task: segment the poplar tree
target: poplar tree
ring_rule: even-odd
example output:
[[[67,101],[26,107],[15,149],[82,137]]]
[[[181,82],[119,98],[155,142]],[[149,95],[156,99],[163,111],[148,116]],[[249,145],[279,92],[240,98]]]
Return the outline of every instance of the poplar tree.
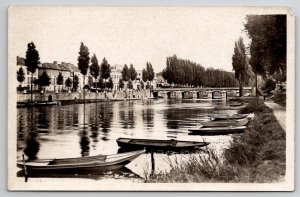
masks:
[[[28,42],[27,48],[25,62],[25,66],[26,64],[27,69],[31,74],[31,83],[30,87],[31,97],[31,103],[32,101],[32,89],[33,79],[33,75],[36,71],[40,62],[39,52],[36,49],[35,43],[31,42],[29,44]]]

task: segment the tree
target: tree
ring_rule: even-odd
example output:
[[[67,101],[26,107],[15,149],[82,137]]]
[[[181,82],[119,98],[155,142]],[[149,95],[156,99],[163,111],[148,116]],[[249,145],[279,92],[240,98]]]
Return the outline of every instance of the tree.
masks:
[[[119,89],[123,89],[125,85],[124,82],[125,81],[121,78],[120,80],[119,78]]]
[[[287,19],[286,15],[250,15],[246,17],[245,31],[246,30],[251,40],[250,48],[250,57],[251,55],[250,64],[254,73],[261,75],[265,78],[267,74],[271,75],[276,72],[286,75],[286,65],[287,43]]]
[[[48,72],[44,71],[41,76],[40,76],[36,82],[41,88],[44,87],[48,86],[52,83],[50,81],[51,79],[47,73]]]
[[[122,78],[126,83],[130,78],[130,76],[128,66],[125,64],[121,73],[122,73]]]
[[[104,82],[102,77],[99,78],[98,87],[102,89],[103,87],[104,89]]]
[[[267,79],[265,83],[264,88],[267,92],[268,94],[272,93],[270,92],[276,88],[276,84],[273,79],[269,78],[270,79]]]
[[[131,80],[129,80],[127,84],[127,88],[130,89],[134,88],[133,87],[133,84]]]
[[[18,82],[20,82],[22,86],[22,82],[26,79],[25,78],[24,74],[25,75],[24,71],[22,67],[21,66],[17,72],[17,78]]]
[[[84,86],[85,84],[85,77],[87,73],[89,67],[90,59],[89,55],[89,51],[88,47],[83,44],[83,42],[81,42],[79,54],[78,59],[78,68],[83,76],[84,76],[83,83]]]
[[[136,79],[137,75],[137,73],[135,69],[131,63],[129,70],[129,72],[130,80],[134,81]]]
[[[153,71],[152,64],[149,62],[146,63],[147,78],[150,82],[150,84],[153,80],[155,76],[154,69]]]
[[[144,70],[143,68],[142,73],[142,81],[146,82],[148,79],[148,74],[145,68]]]
[[[112,79],[113,78],[109,78],[109,81],[107,83],[107,88],[112,89],[113,89],[114,85]]]
[[[198,87],[204,86],[211,87],[233,87],[237,86],[237,81],[234,76],[234,73],[225,71],[220,69],[216,69],[210,68],[205,69],[202,65],[192,62],[193,61],[177,58],[176,54],[171,57],[167,57],[166,66],[163,70],[161,75],[169,84],[173,84],[177,86],[182,86],[187,87],[185,86]],[[143,73],[147,73],[146,69]]]
[[[110,76],[110,72],[111,72],[110,66],[104,56],[102,63],[101,64],[101,76],[106,82],[106,78],[107,80]]]
[[[72,86],[72,82],[71,78],[68,77],[65,82],[66,88],[67,86],[69,91],[71,86]]]
[[[58,74],[56,81],[57,79],[57,85],[63,85],[64,80],[63,76],[61,72],[59,72],[59,76]]]
[[[25,62],[25,66],[26,64],[27,69],[31,74],[31,84],[30,88],[31,94],[31,103],[32,101],[32,91],[33,77],[33,73],[35,73],[37,68],[38,68],[38,65],[40,62],[39,52],[37,51],[35,46],[33,42],[29,42],[31,43],[28,43],[27,48]]]
[[[73,90],[76,91],[77,91],[77,90],[79,86],[79,79],[77,75],[74,75],[73,82]]]
[[[232,57],[232,63],[233,69],[235,72],[235,77],[239,82],[239,93],[242,97],[243,85],[246,80],[248,75],[247,70],[248,72],[247,60],[245,46],[242,38],[238,38],[240,39],[236,42],[235,41],[234,53]]]
[[[94,78],[96,82],[100,74],[100,66],[99,66],[97,58],[95,54],[94,54],[91,59],[90,73],[93,78],[94,76]]]

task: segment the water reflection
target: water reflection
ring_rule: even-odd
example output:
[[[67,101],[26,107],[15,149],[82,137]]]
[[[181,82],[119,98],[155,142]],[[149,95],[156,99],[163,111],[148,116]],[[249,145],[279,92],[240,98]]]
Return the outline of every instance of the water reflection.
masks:
[[[197,127],[197,119],[204,115],[211,113],[216,113],[212,107],[216,105],[223,105],[222,101],[180,100],[165,100],[161,103],[137,101],[105,102],[59,106],[36,108],[17,108],[17,137],[18,159],[21,159],[24,152],[30,159],[43,158],[57,158],[76,157],[103,154],[114,154],[118,152],[118,146],[115,140],[121,137],[157,139],[174,139],[190,141],[207,141],[212,143],[209,147],[215,146],[221,149],[225,147],[232,138],[229,136],[222,137],[209,136],[205,137],[188,135],[188,129]],[[137,166],[143,166],[143,159],[136,158]],[[138,168],[135,164],[131,166],[133,171]],[[219,112],[224,114],[224,111]],[[160,164],[160,161],[155,162]]]
[[[26,146],[24,150],[24,154],[28,157],[29,160],[32,160],[37,159],[37,153],[38,153],[40,148],[40,144],[37,137],[38,134],[34,131],[30,132],[29,132],[27,137],[26,140]]]

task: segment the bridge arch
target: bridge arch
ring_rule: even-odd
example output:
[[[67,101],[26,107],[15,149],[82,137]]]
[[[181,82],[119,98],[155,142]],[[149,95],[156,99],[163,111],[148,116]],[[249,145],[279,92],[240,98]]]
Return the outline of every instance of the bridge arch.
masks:
[[[222,91],[220,90],[215,90],[213,91],[212,92],[212,99],[221,99],[222,97]]]

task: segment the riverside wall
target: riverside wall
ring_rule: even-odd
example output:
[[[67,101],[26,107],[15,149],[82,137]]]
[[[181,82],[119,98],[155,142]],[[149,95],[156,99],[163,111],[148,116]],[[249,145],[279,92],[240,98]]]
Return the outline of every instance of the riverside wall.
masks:
[[[128,90],[126,91],[121,91],[105,92],[107,91],[101,92],[88,92],[90,91],[85,92],[85,100],[114,100],[135,99],[146,99],[151,97],[150,92],[150,90]],[[84,96],[83,92],[61,92],[57,93],[53,92],[47,92],[43,93],[35,93],[32,95],[33,97],[33,101],[49,101],[50,99],[53,101],[64,101],[79,100],[83,100]],[[31,95],[31,94],[18,93],[17,96],[17,102],[29,102],[31,98]]]

